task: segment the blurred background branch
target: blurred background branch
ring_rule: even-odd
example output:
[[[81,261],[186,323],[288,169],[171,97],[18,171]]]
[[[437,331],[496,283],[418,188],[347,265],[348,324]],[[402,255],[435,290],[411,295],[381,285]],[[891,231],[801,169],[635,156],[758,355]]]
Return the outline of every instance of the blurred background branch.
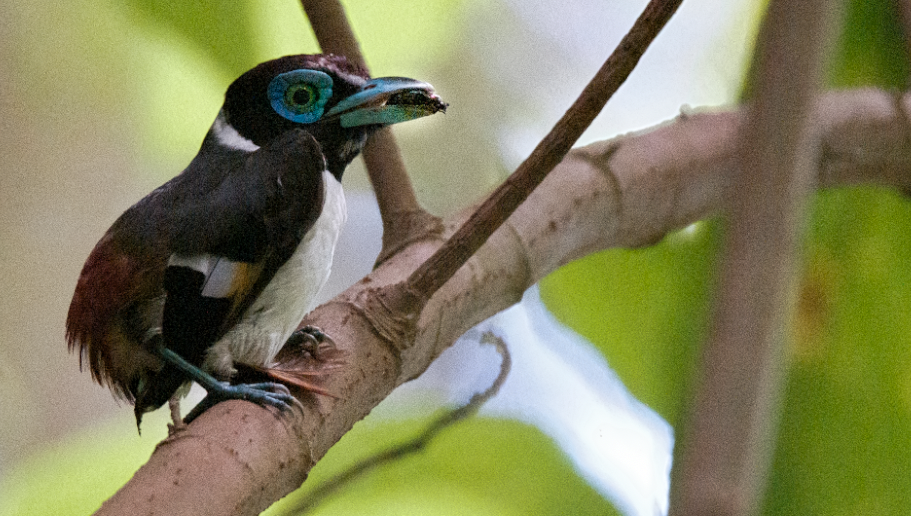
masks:
[[[710,335],[705,347],[696,387],[673,476],[671,515],[754,515],[765,487],[777,429],[781,384],[788,368],[783,339],[792,301],[791,289],[797,257],[797,242],[803,226],[805,198],[818,174],[819,136],[808,124],[840,4],[824,0],[772,0],[758,42],[753,92],[740,138],[739,165],[726,182],[724,205],[725,240],[721,257],[719,285]]]
[[[381,262],[402,245],[420,237],[431,236],[441,231],[439,219],[426,212],[419,204],[391,128],[383,128],[372,135],[363,151],[363,157],[376,197],[383,223],[383,249],[376,262]],[[343,55],[359,65],[365,70],[369,69],[340,0],[302,0],[302,5],[323,53]]]

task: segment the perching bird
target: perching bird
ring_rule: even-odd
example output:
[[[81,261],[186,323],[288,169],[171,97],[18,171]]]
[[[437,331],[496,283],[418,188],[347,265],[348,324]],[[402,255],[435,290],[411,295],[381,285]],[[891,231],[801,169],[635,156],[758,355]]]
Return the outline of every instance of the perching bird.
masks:
[[[340,183],[345,167],[359,154],[369,134],[380,127],[444,111],[446,106],[427,83],[396,77],[374,79],[341,57],[330,55],[294,55],[262,63],[239,77],[227,90],[224,104],[195,158],[183,172],[139,201],[118,218],[89,255],[75,289],[66,324],[68,348],[80,350],[80,368],[87,362],[94,380],[111,388],[115,396],[133,402],[138,425],[143,414],[160,407],[192,380],[207,389],[207,396],[194,413],[225,399],[243,399],[284,409],[294,400],[281,383],[230,384],[239,363],[266,370],[309,309],[329,274],[335,244],[347,213]]]

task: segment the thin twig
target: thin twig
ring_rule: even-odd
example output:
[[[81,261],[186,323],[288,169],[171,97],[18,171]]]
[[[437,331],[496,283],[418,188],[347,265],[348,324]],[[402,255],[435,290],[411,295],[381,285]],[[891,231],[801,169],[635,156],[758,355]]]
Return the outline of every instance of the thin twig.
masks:
[[[424,302],[446,282],[490,237],[562,159],[630,74],[646,50],[680,5],[683,0],[652,0],[627,34],[584,90],[547,136],[541,141],[531,154],[501,186],[493,192],[469,219],[437,252],[410,275],[404,286],[387,301],[387,305],[394,310],[410,309],[418,313]]]
[[[740,163],[725,190],[726,239],[720,272],[720,281],[711,334],[706,344],[700,376],[682,446],[682,455],[673,473],[671,511],[673,515],[704,515],[739,516],[754,513],[763,490],[776,432],[780,388],[787,365],[783,345],[785,324],[804,199],[811,188],[819,141],[809,130],[814,96],[821,82],[822,64],[838,3],[827,0],[776,0],[771,2],[761,34],[757,57],[755,98],[740,138]]]
[[[391,130],[385,127],[373,134],[363,152],[366,168],[376,195],[384,227],[383,250],[391,248],[414,235],[404,235],[394,230],[403,226],[397,223],[398,216],[409,216],[413,219],[415,213],[427,214],[427,225],[435,227],[434,219],[422,209],[417,200],[414,189]],[[341,55],[368,71],[367,65],[341,3],[337,0],[300,0],[323,52]]]
[[[483,334],[480,342],[493,345],[502,358],[498,376],[487,389],[472,396],[468,403],[456,409],[447,412],[437,418],[420,434],[414,438],[365,459],[357,463],[313,489],[300,504],[284,512],[287,515],[307,513],[359,477],[363,476],[381,466],[401,459],[424,450],[440,432],[473,415],[490,399],[498,392],[505,381],[511,368],[511,357],[505,342],[499,337],[488,331]]]

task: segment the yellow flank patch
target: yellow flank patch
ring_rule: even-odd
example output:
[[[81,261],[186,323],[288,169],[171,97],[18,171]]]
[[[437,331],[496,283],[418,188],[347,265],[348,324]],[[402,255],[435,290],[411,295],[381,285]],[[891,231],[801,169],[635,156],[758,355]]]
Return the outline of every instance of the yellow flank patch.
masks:
[[[236,268],[233,278],[229,295],[236,298],[241,299],[245,298],[253,287],[262,271],[262,264],[258,263],[239,262],[235,262]]]
[[[261,265],[256,263],[238,262],[219,257],[209,271],[201,294],[205,297],[216,298],[224,298],[245,297],[256,281],[261,271]]]

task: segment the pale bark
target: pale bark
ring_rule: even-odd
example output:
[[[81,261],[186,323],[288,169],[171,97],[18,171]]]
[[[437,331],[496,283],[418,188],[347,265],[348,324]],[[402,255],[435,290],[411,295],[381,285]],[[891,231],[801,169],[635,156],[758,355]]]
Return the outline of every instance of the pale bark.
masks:
[[[439,241],[423,241],[402,248],[369,276],[311,314],[307,321],[326,330],[347,353],[345,369],[334,372],[324,385],[339,398],[303,394],[304,411],[282,418],[253,404],[237,401],[223,403],[208,411],[174,438],[163,442],[130,482],[102,506],[97,514],[256,514],[299,486],[317,460],[353,426],[398,385],[419,375],[441,352],[470,327],[518,301],[525,289],[564,263],[602,249],[650,245],[675,230],[716,213],[722,204],[722,186],[740,163],[736,150],[742,115],[737,111],[683,115],[656,129],[573,150],[467,264],[432,297],[418,322],[414,345],[401,350],[382,339],[361,314],[365,302],[375,288],[402,281],[463,222],[471,210],[446,220],[444,234]],[[907,116],[911,97],[868,89],[828,94],[820,100],[810,126],[822,141],[821,157],[814,165],[815,185],[825,187],[866,183],[890,186],[906,192],[911,188],[911,139]]]

